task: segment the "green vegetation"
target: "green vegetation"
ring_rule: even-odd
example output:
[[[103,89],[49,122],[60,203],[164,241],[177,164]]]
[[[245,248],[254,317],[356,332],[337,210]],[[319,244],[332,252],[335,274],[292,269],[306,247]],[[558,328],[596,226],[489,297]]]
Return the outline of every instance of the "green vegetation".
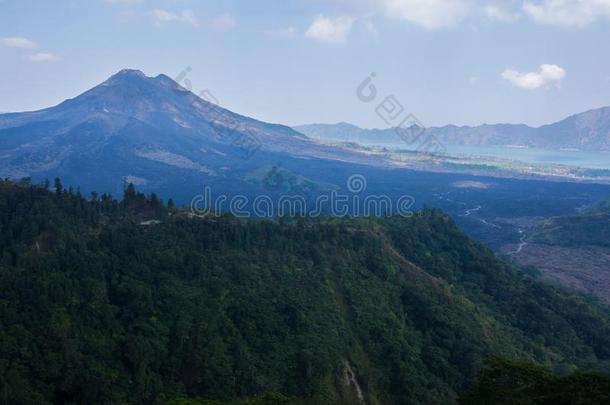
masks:
[[[498,359],[492,359],[480,374],[473,385],[465,394],[460,397],[459,403],[465,405],[562,405],[604,405],[610,403],[610,377],[594,373],[586,373],[578,372],[563,376],[555,375],[548,370],[532,363],[520,362]]]
[[[537,227],[530,238],[531,241],[550,245],[567,246],[595,246],[610,247],[610,198],[599,203],[593,207],[578,215],[558,217],[550,218]]]
[[[258,168],[245,176],[245,180],[254,184],[262,184],[268,189],[286,192],[299,192],[305,194],[315,192],[336,190],[337,186],[329,183],[317,182],[300,175],[298,175],[286,169],[276,165],[277,166],[263,166]]]
[[[408,218],[247,221],[228,216],[200,219],[164,205],[155,195],[145,196],[128,187],[121,202],[94,194],[89,202],[57,181],[54,193],[25,181],[18,184],[2,181],[0,185],[0,404],[170,403],[183,404],[358,404],[360,393],[366,404],[452,404],[480,371],[483,360],[493,355],[529,360],[563,372],[579,369],[610,370],[610,315],[606,308],[584,297],[542,283],[509,264],[499,261],[492,252],[466,237],[443,212],[428,209]]]
[[[297,405],[303,402],[296,399],[287,397],[278,393],[268,393],[248,399],[232,401],[229,403],[213,400],[197,399],[179,399],[170,401],[168,405]]]

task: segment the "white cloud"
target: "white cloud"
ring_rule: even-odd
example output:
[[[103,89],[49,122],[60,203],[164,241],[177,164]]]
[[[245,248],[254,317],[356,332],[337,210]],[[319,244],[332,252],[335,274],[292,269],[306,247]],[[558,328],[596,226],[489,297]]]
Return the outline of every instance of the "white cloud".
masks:
[[[583,27],[603,18],[610,19],[610,0],[543,0],[541,1],[526,1],[523,5],[523,10],[530,18],[539,23],[568,27]]]
[[[236,27],[236,22],[232,15],[228,14],[223,14],[216,17],[210,22],[210,26],[214,29],[220,31],[227,31],[232,29]]]
[[[489,4],[484,7],[484,13],[489,19],[504,22],[512,22],[517,20],[521,17],[519,13],[510,9],[511,8],[501,6],[497,4]]]
[[[290,39],[294,38],[297,34],[298,33],[296,28],[291,26],[286,28],[274,30],[266,30],[264,33],[267,37],[281,39]]]
[[[20,37],[4,37],[0,39],[0,45],[8,47],[27,49],[34,49],[38,47],[36,43],[26,38]]]
[[[167,23],[175,22],[188,24],[195,27],[199,27],[199,22],[193,11],[189,10],[183,10],[179,12],[171,12],[161,9],[155,9],[151,11],[151,15],[154,21],[156,26],[161,26]]]
[[[40,52],[33,54],[27,55],[26,54],[25,59],[32,62],[46,62],[59,60],[60,58],[56,55],[52,53],[46,52]]]
[[[308,29],[305,34],[306,37],[323,42],[334,44],[339,44],[347,42],[347,38],[351,30],[353,23],[353,18],[349,17],[328,18],[321,15],[316,17],[311,25]]]
[[[453,26],[465,19],[471,11],[473,0],[381,0],[386,16],[405,20],[429,29],[433,29]]]
[[[557,65],[551,64],[542,64],[538,72],[534,72],[522,73],[512,69],[507,69],[502,73],[502,77],[506,80],[510,82],[515,86],[526,89],[536,89],[551,84],[555,84],[558,88],[566,75],[566,70]]]
[[[406,21],[428,29],[439,29],[455,26],[464,22],[471,22],[485,18],[490,20],[504,22],[514,22],[525,16],[535,23],[568,27],[583,27],[600,20],[610,20],[610,0],[324,0],[332,3],[346,15],[358,17],[380,14],[388,18]]]

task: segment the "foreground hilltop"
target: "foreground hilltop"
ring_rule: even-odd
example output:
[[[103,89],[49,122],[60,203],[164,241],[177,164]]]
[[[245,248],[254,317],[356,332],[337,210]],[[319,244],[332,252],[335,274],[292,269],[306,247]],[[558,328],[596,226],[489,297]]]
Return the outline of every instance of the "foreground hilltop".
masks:
[[[610,370],[610,316],[606,308],[587,298],[542,283],[513,266],[497,259],[492,252],[466,237],[442,211],[424,210],[411,218],[244,221],[228,216],[199,219],[163,204],[155,195],[147,197],[128,187],[122,202],[95,195],[91,202],[56,185],[55,192],[23,182],[19,184],[0,182],[0,256],[2,260],[0,275],[0,397],[14,403],[164,403],[179,398],[204,398],[226,401],[268,393],[275,398],[293,397],[292,404],[444,404],[457,402],[458,394],[472,383],[484,359],[495,356],[532,361],[565,373],[578,368]]]

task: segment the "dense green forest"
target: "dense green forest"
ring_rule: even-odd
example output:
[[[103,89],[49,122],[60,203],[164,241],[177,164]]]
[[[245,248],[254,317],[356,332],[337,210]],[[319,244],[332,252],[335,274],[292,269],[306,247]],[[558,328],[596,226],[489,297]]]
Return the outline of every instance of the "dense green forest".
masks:
[[[487,363],[470,388],[462,394],[459,400],[460,405],[601,405],[610,404],[610,377],[598,373],[578,371],[567,375],[558,375],[538,365],[532,363],[492,358]]]
[[[98,403],[209,404],[449,404],[486,395],[481,382],[493,378],[482,365],[487,358],[499,356],[544,366],[563,377],[549,377],[549,385],[580,369],[610,371],[610,311],[591,299],[538,281],[512,265],[497,259],[491,251],[466,237],[442,211],[426,209],[410,218],[309,219],[265,221],[242,220],[230,216],[195,218],[152,195],[144,196],[129,185],[121,202],[95,193],[87,200],[72,190],[65,190],[58,179],[54,185],[33,186],[26,180],[19,183],[0,181],[0,404],[94,404]],[[584,378],[573,384],[588,385],[592,379]]]

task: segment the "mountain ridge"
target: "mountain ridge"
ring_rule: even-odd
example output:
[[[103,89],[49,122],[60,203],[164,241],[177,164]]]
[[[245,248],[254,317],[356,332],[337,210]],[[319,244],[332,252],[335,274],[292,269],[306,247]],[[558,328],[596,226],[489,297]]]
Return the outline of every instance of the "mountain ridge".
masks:
[[[149,77],[139,70],[125,69],[85,92],[51,107],[35,111],[0,115],[0,176],[13,178],[32,177],[37,179],[61,177],[68,183],[82,186],[88,190],[120,192],[124,178],[131,178],[158,190],[169,184],[185,184],[185,178],[194,178],[189,180],[192,197],[198,184],[213,182],[217,178],[242,178],[243,174],[264,163],[300,159],[328,159],[359,163],[369,162],[375,159],[361,153],[318,143],[284,125],[267,123],[232,112],[194,94],[165,75]]]
[[[587,150],[610,150],[610,105],[571,115],[554,123],[541,125],[536,127],[524,124],[502,123],[495,124],[467,125],[460,126],[451,124],[438,127],[426,128],[426,133],[436,136],[440,142],[453,145],[496,146],[518,145],[548,149],[562,149],[569,148]],[[400,140],[392,127],[384,129],[379,128],[365,129],[346,122],[340,122],[336,124],[308,124],[293,126],[294,129],[316,139],[340,141],[355,141],[359,139],[368,142],[395,142]]]

